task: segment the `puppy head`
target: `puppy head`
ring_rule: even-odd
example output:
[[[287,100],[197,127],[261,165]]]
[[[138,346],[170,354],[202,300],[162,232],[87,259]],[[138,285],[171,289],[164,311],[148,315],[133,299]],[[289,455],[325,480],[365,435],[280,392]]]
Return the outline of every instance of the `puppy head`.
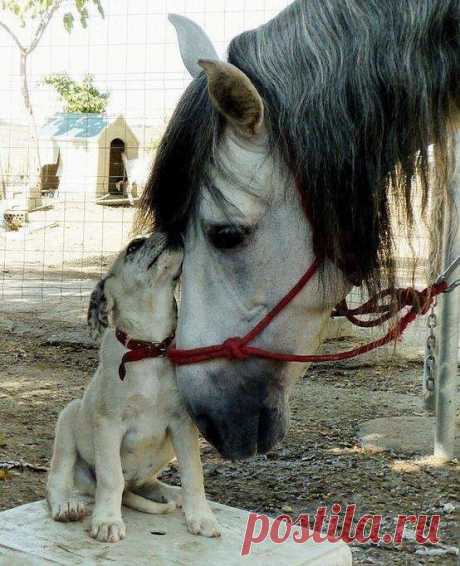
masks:
[[[91,336],[96,339],[102,336],[115,312],[135,310],[135,308],[142,309],[144,304],[151,304],[151,299],[163,288],[169,288],[172,302],[174,288],[180,275],[183,257],[182,249],[169,247],[164,235],[157,233],[149,237],[140,237],[133,240],[128,245],[118,256],[106,276],[99,281],[91,295],[87,318]]]

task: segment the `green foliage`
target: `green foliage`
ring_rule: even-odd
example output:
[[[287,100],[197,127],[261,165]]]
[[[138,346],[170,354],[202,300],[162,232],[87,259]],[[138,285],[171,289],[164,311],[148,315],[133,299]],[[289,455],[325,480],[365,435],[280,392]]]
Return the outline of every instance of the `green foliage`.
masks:
[[[1,10],[10,12],[19,18],[21,25],[24,27],[27,21],[45,18],[58,7],[64,4],[64,0],[0,0],[0,6]],[[66,30],[70,33],[73,28],[75,20],[75,14],[79,19],[82,26],[86,29],[89,15],[88,10],[88,4],[93,4],[97,9],[102,18],[104,15],[104,11],[100,0],[67,0],[67,4],[72,4],[73,11],[77,13],[69,12],[65,13],[63,17],[63,23]]]
[[[97,113],[105,112],[109,97],[109,93],[100,91],[93,85],[94,77],[91,75],[86,75],[82,82],[75,81],[69,77],[67,73],[47,75],[44,79],[44,84],[51,86],[57,91],[64,105],[64,112]]]

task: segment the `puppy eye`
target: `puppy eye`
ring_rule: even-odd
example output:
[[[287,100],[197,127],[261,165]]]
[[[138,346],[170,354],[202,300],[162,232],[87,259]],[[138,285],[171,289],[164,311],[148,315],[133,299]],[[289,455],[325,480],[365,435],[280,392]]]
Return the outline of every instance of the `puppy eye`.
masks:
[[[132,241],[129,245],[127,249],[127,255],[133,254],[134,253],[145,243],[146,239],[147,238],[139,238],[137,239]]]
[[[249,226],[239,225],[217,225],[209,228],[208,227],[207,234],[210,241],[214,247],[220,250],[231,250],[243,246],[250,235],[252,230]]]

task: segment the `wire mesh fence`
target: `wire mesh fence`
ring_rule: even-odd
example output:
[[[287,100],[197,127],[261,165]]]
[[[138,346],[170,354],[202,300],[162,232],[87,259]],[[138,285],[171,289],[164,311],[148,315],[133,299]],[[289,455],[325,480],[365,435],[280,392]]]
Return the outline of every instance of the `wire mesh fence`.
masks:
[[[7,71],[0,80],[0,173],[1,177],[0,224],[0,296],[4,299],[34,301],[72,297],[86,299],[97,277],[105,271],[112,258],[129,239],[138,199],[143,189],[160,137],[179,98],[190,80],[181,61],[174,30],[167,20],[167,13],[179,13],[189,16],[206,29],[219,52],[223,54],[230,40],[238,33],[264,23],[288,4],[288,0],[166,0],[151,2],[144,0],[111,0],[104,3],[105,18],[91,12],[87,29],[74,28],[70,34],[65,31],[59,13],[55,16],[29,63],[29,79],[34,116],[33,122],[25,118],[17,49],[10,37],[0,30],[0,52],[4,61],[8,61]],[[65,71],[72,80],[81,81],[88,74],[92,74],[95,87],[109,95],[107,111],[102,114],[63,112],[62,101],[45,81],[46,77]],[[413,259],[417,259],[416,279],[423,285],[426,259],[428,255],[427,235],[423,223],[418,223],[412,248],[404,235],[404,226],[398,227],[399,278],[402,285],[411,280],[414,269]],[[7,14],[0,13],[0,17],[9,23]],[[360,300],[356,293],[351,300]]]
[[[137,202],[144,185],[162,132],[179,98],[190,80],[182,64],[174,31],[167,19],[168,13],[181,13],[192,18],[207,30],[219,52],[223,53],[232,37],[246,29],[260,25],[288,4],[287,0],[218,1],[214,0],[164,0],[153,2],[145,0],[112,0],[103,2],[105,15],[102,19],[95,9],[91,12],[86,30],[75,26],[70,34],[63,28],[62,13],[55,14],[38,46],[31,55],[28,64],[28,78],[33,118],[28,117],[23,96],[23,77],[20,71],[20,57],[15,42],[4,29],[0,29],[0,53],[7,64],[0,80],[0,293],[2,299],[38,300],[70,296],[86,298],[95,278],[103,272],[113,256],[129,239]],[[64,112],[63,102],[45,79],[50,76],[61,76],[65,72],[70,79],[81,83],[89,73],[96,88],[109,95],[107,110],[102,114]],[[33,21],[21,29],[14,17],[3,10],[0,20],[26,44],[33,31]]]

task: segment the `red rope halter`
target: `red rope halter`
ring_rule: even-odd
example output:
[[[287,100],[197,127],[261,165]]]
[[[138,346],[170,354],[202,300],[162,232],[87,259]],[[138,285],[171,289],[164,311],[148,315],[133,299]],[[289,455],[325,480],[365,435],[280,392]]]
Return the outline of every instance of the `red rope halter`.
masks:
[[[291,290],[250,332],[243,337],[231,337],[221,344],[186,350],[177,349],[174,344],[169,347],[166,354],[175,365],[185,365],[196,364],[216,359],[245,360],[252,357],[283,362],[295,362],[302,363],[336,361],[348,359],[364,354],[389,343],[400,337],[411,323],[416,319],[418,315],[427,313],[436,296],[448,290],[448,283],[444,281],[438,282],[422,291],[417,291],[413,289],[387,289],[357,309],[349,309],[344,300],[338,307],[332,316],[346,316],[352,323],[365,327],[376,326],[390,319],[405,307],[411,307],[409,311],[401,318],[397,322],[385,336],[366,345],[347,351],[333,354],[319,355],[299,355],[274,352],[251,346],[251,342],[262,333],[284,308],[288,306],[310,281],[317,272],[320,264],[317,258],[299,281]],[[360,321],[356,315],[382,313],[381,317],[373,321]],[[386,297],[391,297],[397,301],[386,305],[379,305],[378,301]]]

